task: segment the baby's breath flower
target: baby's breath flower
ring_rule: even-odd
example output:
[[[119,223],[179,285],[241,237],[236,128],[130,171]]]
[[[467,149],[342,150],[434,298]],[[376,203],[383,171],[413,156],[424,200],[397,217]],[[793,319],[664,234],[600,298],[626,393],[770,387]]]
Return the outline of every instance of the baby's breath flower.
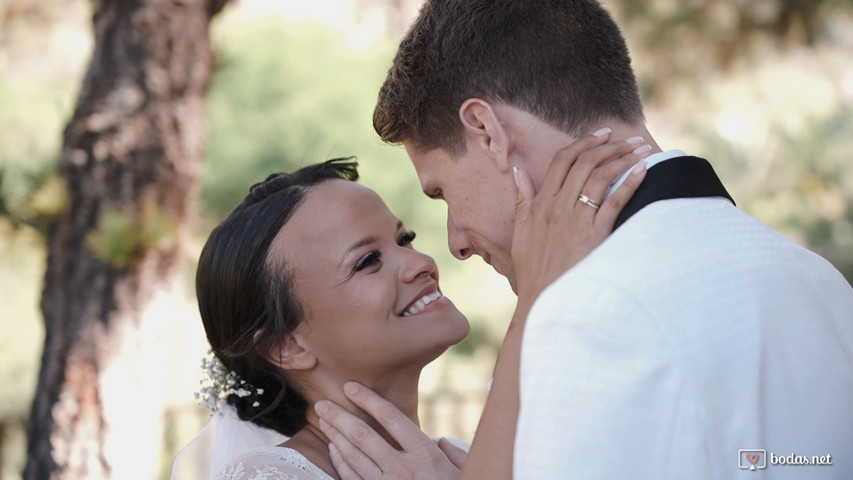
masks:
[[[194,395],[203,407],[212,413],[218,411],[222,403],[226,401],[229,395],[235,395],[241,398],[251,396],[253,389],[257,395],[263,395],[263,388],[256,389],[244,380],[239,378],[236,373],[227,369],[209,349],[207,356],[202,359],[201,366],[204,376],[200,383],[200,389]],[[261,406],[259,402],[254,401],[253,407]],[[239,384],[239,388],[233,388]]]
[[[248,391],[242,388],[236,390],[232,390],[234,389],[229,390],[229,394],[235,394],[239,397],[242,398],[251,395],[251,392]]]

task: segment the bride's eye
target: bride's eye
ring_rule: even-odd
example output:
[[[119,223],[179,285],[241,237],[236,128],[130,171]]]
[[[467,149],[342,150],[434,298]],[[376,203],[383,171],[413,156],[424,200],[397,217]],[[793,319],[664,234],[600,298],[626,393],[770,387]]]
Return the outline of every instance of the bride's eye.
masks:
[[[368,267],[378,263],[381,259],[381,255],[379,251],[374,250],[370,252],[358,261],[355,267],[356,272],[360,271]]]
[[[406,231],[398,240],[398,246],[405,246],[409,245],[413,242],[416,237],[416,233],[413,231]]]

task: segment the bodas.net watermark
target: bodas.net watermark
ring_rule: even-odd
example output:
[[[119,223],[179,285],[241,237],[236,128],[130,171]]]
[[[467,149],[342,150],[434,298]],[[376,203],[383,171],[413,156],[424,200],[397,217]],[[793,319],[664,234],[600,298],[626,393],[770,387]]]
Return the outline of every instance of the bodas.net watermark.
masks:
[[[741,469],[748,469],[753,471],[766,468],[768,463],[772,465],[783,465],[800,466],[809,465],[828,466],[832,465],[832,455],[798,455],[793,452],[787,455],[776,455],[773,451],[768,455],[765,449],[740,449],[738,452],[738,467]]]

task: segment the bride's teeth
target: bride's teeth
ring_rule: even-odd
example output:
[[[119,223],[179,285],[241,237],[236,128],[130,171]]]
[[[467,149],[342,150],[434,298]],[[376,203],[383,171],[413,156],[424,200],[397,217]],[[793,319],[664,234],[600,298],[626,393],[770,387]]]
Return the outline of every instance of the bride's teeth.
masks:
[[[443,295],[439,292],[434,292],[433,294],[429,294],[424,296],[415,302],[412,307],[403,314],[404,317],[412,316],[418,313],[426,307],[426,306],[440,298]]]

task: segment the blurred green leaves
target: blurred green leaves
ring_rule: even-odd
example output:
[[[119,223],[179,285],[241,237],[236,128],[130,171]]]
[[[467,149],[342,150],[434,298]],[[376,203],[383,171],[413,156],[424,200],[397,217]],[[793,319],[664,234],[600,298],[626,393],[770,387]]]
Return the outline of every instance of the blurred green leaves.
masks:
[[[853,0],[651,0],[640,2],[633,0],[603,0],[605,4],[613,8],[626,34],[634,37],[645,48],[666,53],[645,71],[649,73],[644,100],[663,100],[667,94],[666,79],[677,77],[681,80],[701,78],[703,74],[716,70],[726,71],[739,62],[749,62],[770,52],[785,54],[804,46],[811,47],[839,41],[839,29],[845,28],[853,11]]]
[[[50,227],[63,210],[67,202],[65,183],[58,174],[55,163],[45,163],[18,169],[16,165],[0,165],[0,216],[9,221],[11,226],[18,228],[24,225],[31,227],[44,236]]]
[[[390,53],[383,49],[361,52],[346,49],[334,32],[308,28],[289,28],[280,23],[268,22],[221,31],[216,40],[219,67],[209,93],[207,155],[202,196],[207,212],[220,216],[226,213],[243,198],[251,184],[261,180],[269,173],[290,170],[338,156],[357,155],[362,164],[388,154],[377,149],[370,127],[370,119],[377,86],[382,78]]]
[[[162,212],[154,201],[144,201],[140,212],[135,214],[114,210],[110,210],[102,213],[99,220],[98,228],[87,237],[88,246],[96,257],[119,269],[133,268],[147,251],[168,248],[174,246],[177,224],[171,217]]]

